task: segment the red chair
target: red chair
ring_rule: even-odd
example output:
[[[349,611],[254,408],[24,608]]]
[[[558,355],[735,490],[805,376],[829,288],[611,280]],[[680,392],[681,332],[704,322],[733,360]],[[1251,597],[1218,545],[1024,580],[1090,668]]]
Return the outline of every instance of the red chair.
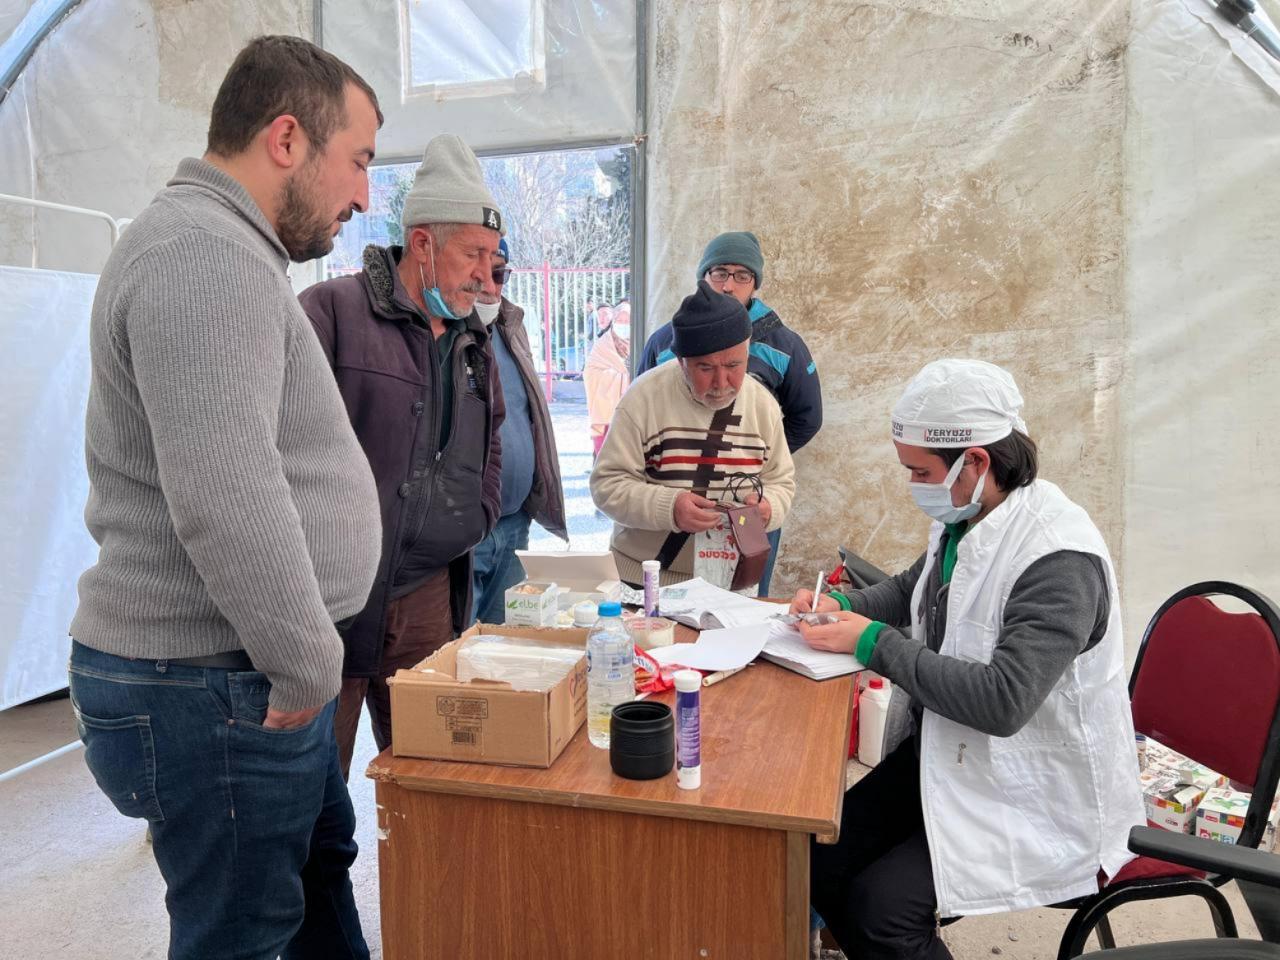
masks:
[[[1253,792],[1238,845],[1256,848],[1263,836],[1280,774],[1280,611],[1268,598],[1250,589],[1226,582],[1208,581],[1182,589],[1163,604],[1147,626],[1129,683],[1135,730],[1228,777],[1235,787]],[[1103,948],[1116,947],[1107,914],[1123,903],[1191,894],[1207,901],[1218,938],[1238,936],[1232,910],[1218,888],[1232,877],[1142,855],[1128,864],[1095,895],[1055,906],[1076,910],[1061,938],[1058,960],[1080,956],[1095,929]],[[1252,608],[1252,613],[1229,613],[1212,603],[1211,596],[1232,596]]]

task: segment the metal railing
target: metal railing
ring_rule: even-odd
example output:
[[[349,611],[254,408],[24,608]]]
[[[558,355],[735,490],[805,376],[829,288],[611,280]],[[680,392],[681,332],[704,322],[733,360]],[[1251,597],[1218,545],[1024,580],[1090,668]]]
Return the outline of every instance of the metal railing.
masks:
[[[513,268],[503,291],[504,296],[524,310],[524,324],[529,340],[536,370],[543,379],[546,396],[550,400],[554,380],[580,378],[595,337],[595,318],[587,309],[587,304],[614,306],[631,295],[631,271],[627,268],[593,267],[557,267],[545,262],[541,267]],[[338,266],[326,260],[324,279],[359,272],[356,266]]]
[[[595,319],[587,310],[587,303],[611,306],[630,297],[631,272],[628,268],[556,267],[545,262],[540,268],[514,268],[503,291],[507,298],[525,310],[524,325],[529,336],[536,367],[544,379],[546,394],[550,400],[553,379],[575,377],[581,374],[595,336]]]

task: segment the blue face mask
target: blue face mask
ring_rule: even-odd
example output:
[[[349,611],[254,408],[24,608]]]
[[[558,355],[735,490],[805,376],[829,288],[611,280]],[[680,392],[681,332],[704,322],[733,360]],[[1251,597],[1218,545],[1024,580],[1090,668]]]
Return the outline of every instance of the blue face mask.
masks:
[[[930,517],[944,524],[954,524],[970,519],[981,511],[980,499],[985,483],[986,471],[979,477],[969,503],[959,507],[953,506],[951,490],[964,464],[964,458],[962,454],[955,462],[942,482],[936,484],[916,482],[909,482],[910,491],[917,506]]]
[[[450,309],[445,302],[437,284],[428,289],[425,284],[425,278],[420,267],[420,278],[423,284],[422,295],[428,311],[434,315],[446,319],[457,320],[462,318]],[[430,247],[433,270],[433,277],[437,275],[434,257],[434,243]]]

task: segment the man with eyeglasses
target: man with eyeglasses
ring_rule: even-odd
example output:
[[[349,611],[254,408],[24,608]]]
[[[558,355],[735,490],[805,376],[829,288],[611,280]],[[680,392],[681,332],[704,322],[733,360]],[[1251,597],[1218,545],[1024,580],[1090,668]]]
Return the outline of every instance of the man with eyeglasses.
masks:
[[[509,273],[509,246],[504,238],[494,259],[491,282],[476,298],[475,313],[489,329],[507,413],[501,427],[502,462],[500,518],[492,531],[473,551],[473,597],[472,620],[495,624],[505,623],[505,590],[525,577],[515,550],[526,549],[533,519],[549,532],[568,542],[564,501],[555,438],[548,404],[537,378],[528,337],[523,324],[523,310],[502,295]]]
[[[403,207],[404,246],[367,246],[361,272],[315,284],[299,297],[329,362],[377,484],[382,520],[382,550],[377,576],[365,608],[341,628],[346,652],[335,725],[343,774],[348,774],[363,702],[367,703],[379,751],[391,742],[389,678],[401,667],[410,667],[452,639],[471,622],[471,550],[491,532],[500,515],[501,451],[499,433],[504,415],[504,403],[489,330],[472,311],[478,295],[490,284],[503,224],[474,154],[458,136],[440,135],[429,143]]]
[[[753,232],[724,232],[707,244],[697,268],[697,279],[707,281],[716,291],[733,296],[746,308],[752,324],[748,372],[771,392],[781,408],[786,441],[792,455],[811,440],[822,426],[822,395],[816,365],[805,342],[798,333],[786,326],[772,309],[757,297],[764,276],[764,261],[759,242]],[[672,325],[668,322],[649,336],[635,376],[674,358]],[[772,549],[758,588],[761,596],[767,596],[781,536],[780,527],[768,533]]]

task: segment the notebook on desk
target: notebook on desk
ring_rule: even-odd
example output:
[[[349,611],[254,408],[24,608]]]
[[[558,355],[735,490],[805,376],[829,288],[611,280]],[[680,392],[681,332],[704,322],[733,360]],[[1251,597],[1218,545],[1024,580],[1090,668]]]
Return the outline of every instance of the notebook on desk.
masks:
[[[815,680],[823,680],[862,671],[865,667],[851,654],[832,653],[813,649],[806,643],[796,628],[776,621],[772,626],[761,655],[764,658],[783,667]]]

